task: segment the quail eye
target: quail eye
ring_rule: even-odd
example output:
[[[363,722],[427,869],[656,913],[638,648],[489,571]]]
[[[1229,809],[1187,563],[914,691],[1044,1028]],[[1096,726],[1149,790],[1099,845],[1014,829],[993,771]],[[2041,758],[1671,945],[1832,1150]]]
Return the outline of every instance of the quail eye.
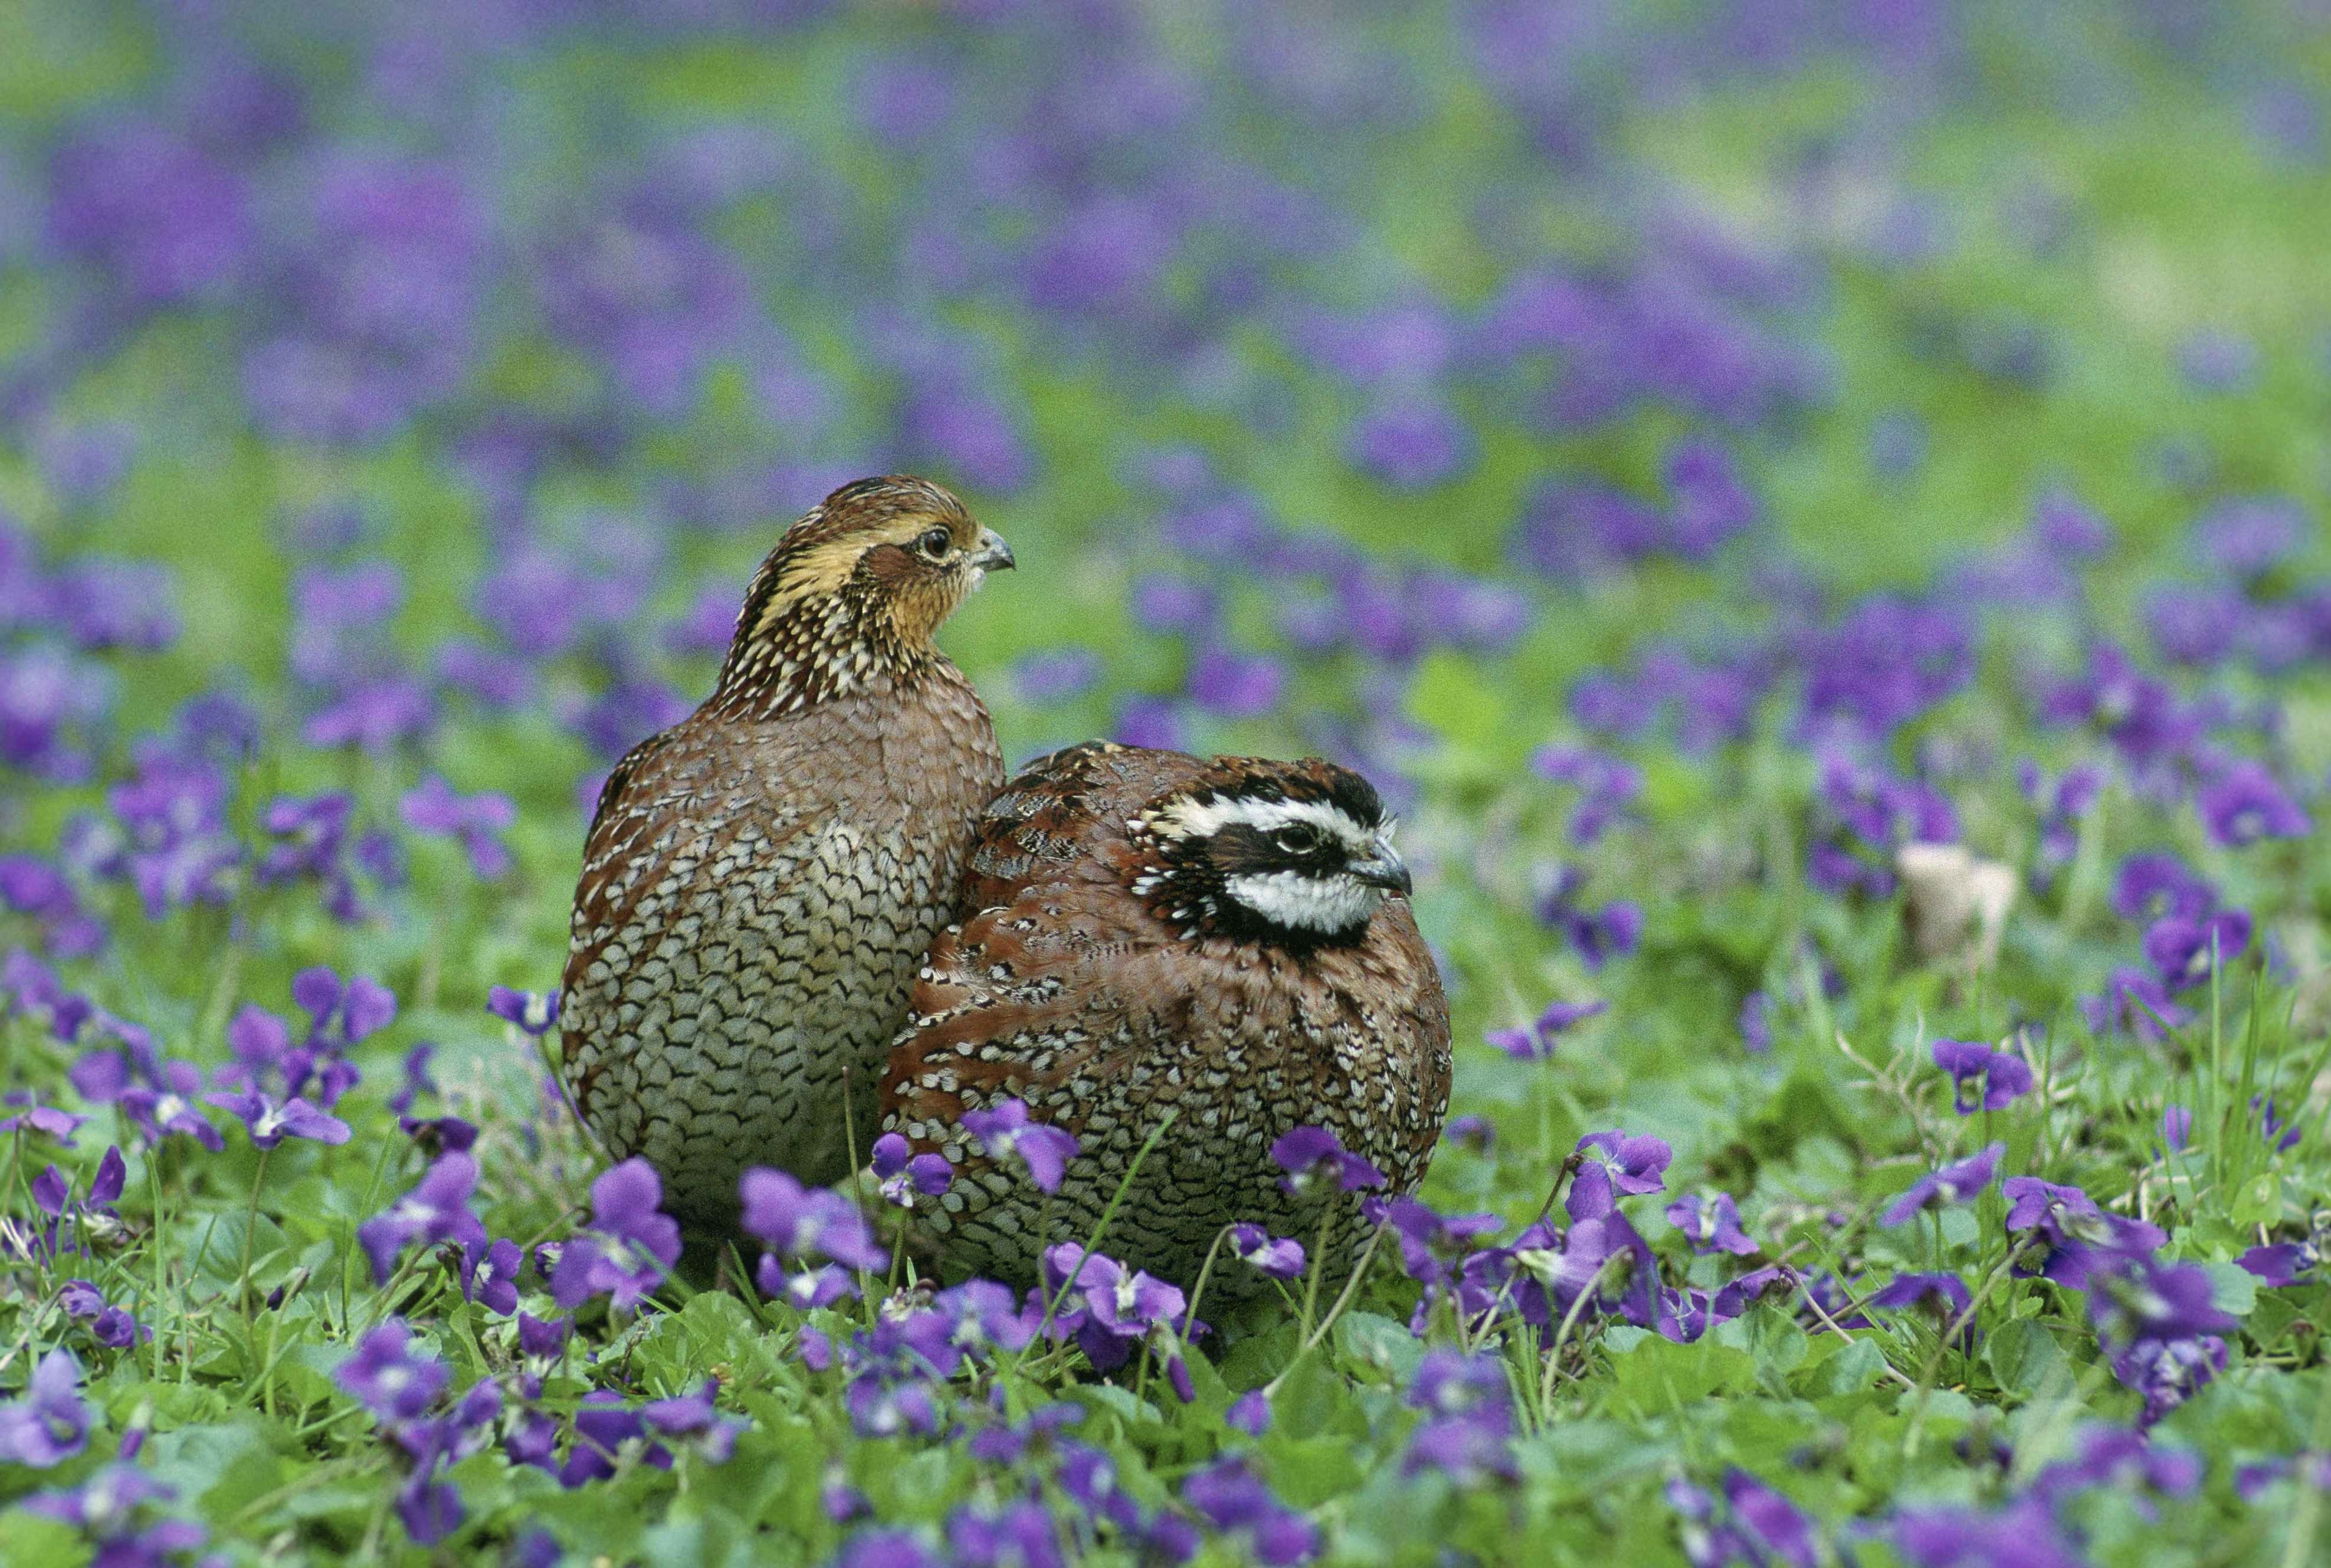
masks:
[[[1316,826],[1307,823],[1294,823],[1280,829],[1272,836],[1279,848],[1290,853],[1304,854],[1316,850],[1322,841],[1322,832]]]
[[[924,532],[917,542],[918,548],[928,558],[937,560],[944,557],[953,544],[950,531],[943,527],[934,527]]]

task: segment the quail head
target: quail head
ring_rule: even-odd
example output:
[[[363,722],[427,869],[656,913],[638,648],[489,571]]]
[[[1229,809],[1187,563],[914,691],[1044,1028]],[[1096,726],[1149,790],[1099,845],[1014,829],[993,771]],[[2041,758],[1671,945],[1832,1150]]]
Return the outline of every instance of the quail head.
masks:
[[[563,1080],[577,1110],[614,1157],[644,1156],[661,1175],[667,1208],[701,1232],[732,1223],[743,1170],[766,1164],[814,1183],[841,1180],[875,1135],[876,1088],[922,955],[953,912],[977,815],[1004,778],[987,710],[932,636],[988,571],[1014,565],[1011,550],[947,491],[921,479],[890,475],[842,487],[785,532],[751,581],[715,691],[692,716],[635,746],[614,768],[597,801],[573,911],[563,1017]]]
[[[1038,759],[1007,786],[983,815],[965,891],[966,919],[935,941],[883,1082],[884,1126],[956,1163],[959,1176],[940,1201],[916,1210],[947,1267],[1016,1281],[1033,1277],[1046,1244],[1088,1238],[1150,1136],[1174,1118],[1132,1176],[1100,1249],[1187,1288],[1224,1227],[1248,1221],[1314,1246],[1327,1234],[1330,1271],[1347,1262],[1360,1234],[1359,1198],[1333,1182],[1283,1187],[1272,1145],[1297,1127],[1321,1126],[1404,1193],[1420,1180],[1446,1115],[1451,1069],[1449,1014],[1438,973],[1407,905],[1409,880],[1375,791],[1358,774],[1325,762],[1214,758],[1091,743]],[[1057,1193],[1042,1194],[1017,1164],[991,1157],[962,1118],[1012,1098],[1082,1143]],[[1251,1271],[1216,1267],[1209,1297],[1261,1283]]]

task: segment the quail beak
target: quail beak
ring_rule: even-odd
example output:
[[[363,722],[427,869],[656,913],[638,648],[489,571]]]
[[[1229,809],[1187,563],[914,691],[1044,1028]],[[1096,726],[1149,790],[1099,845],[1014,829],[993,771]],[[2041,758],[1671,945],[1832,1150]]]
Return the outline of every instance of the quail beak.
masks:
[[[1389,841],[1380,838],[1375,843],[1374,855],[1367,860],[1352,861],[1347,868],[1348,872],[1365,884],[1404,896],[1413,892],[1413,880],[1408,868]]]
[[[982,571],[1013,569],[1017,564],[1011,547],[1002,537],[991,529],[983,528],[978,548],[965,557],[963,563],[967,567]]]

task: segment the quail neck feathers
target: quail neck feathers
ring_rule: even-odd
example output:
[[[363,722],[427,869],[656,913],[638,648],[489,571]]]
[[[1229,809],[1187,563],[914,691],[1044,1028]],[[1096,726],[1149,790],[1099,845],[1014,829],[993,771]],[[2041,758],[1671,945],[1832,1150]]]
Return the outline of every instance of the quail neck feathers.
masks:
[[[842,1179],[875,1135],[876,1088],[926,947],[951,916],[979,813],[1004,778],[987,710],[932,636],[988,571],[1013,565],[1011,551],[945,490],[922,480],[891,475],[840,488],[788,530],[753,577],[714,693],[691,717],[635,746],[610,774],[588,833],[564,980],[563,1079],[577,1110],[614,1159],[643,1155],[661,1175],[668,1209],[700,1230],[731,1223],[743,1170],[765,1164],[820,1184]]]
[[[1251,1221],[1314,1246],[1326,1228],[1334,1269],[1362,1233],[1356,1193],[1283,1190],[1270,1147],[1297,1126],[1321,1126],[1404,1193],[1420,1179],[1446,1114],[1451,1067],[1448,1008],[1438,974],[1407,905],[1409,881],[1375,792],[1360,775],[1324,762],[1198,756],[1094,744],[1041,757],[1006,786],[983,816],[964,894],[965,919],[935,942],[884,1081],[884,1126],[954,1160],[961,1174],[939,1202],[918,1210],[949,1268],[1014,1280],[1032,1278],[1047,1241],[1088,1236],[1146,1139],[1175,1117],[1125,1193],[1102,1249],[1187,1288],[1224,1225]],[[990,1158],[961,1126],[963,1115],[1014,1098],[1080,1138],[1083,1152],[1049,1198],[1015,1164]],[[1208,1295],[1258,1283],[1218,1264]]]

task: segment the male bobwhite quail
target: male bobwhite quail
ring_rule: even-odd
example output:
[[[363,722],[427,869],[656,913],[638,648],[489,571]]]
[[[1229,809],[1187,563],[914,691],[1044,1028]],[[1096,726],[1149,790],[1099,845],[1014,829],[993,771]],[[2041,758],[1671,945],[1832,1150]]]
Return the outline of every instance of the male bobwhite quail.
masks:
[[[1011,550],[947,491],[921,479],[889,475],[843,486],[789,528],[752,578],[715,692],[692,716],[633,747],[606,780],[587,839],[564,977],[563,1078],[576,1109],[615,1158],[643,1155],[661,1175],[666,1207],[701,1232],[732,1224],[743,1171],[764,1164],[819,1184],[842,1179],[875,1136],[876,1092],[888,1048],[906,1018],[909,989],[930,939],[952,917],[978,813],[1004,781],[1003,764],[985,706],[932,636],[990,569],[1013,566]]]
[[[1187,1288],[1224,1226],[1250,1221],[1314,1247],[1331,1221],[1329,1269],[1341,1268],[1359,1234],[1359,1195],[1320,1183],[1299,1198],[1281,1189],[1272,1145],[1297,1126],[1320,1126],[1381,1170],[1394,1193],[1414,1188],[1445,1120],[1451,1076],[1450,1019],[1440,978],[1405,898],[1410,884],[1375,789],[1355,772],[1316,759],[1207,758],[1093,743],[1038,758],[984,813],[963,898],[967,917],[934,943],[883,1081],[884,1126],[956,1163],[959,1174],[942,1200],[918,1209],[947,1267],[1014,1281],[1031,1278],[1045,1245],[1087,1239],[1138,1151],[1172,1109],[1180,1114],[1139,1168],[1101,1243],[1101,1250]],[[963,1115],[1013,1098],[1083,1145],[1058,1192],[1047,1199],[1016,1163],[991,1158],[962,1126]],[[1237,1292],[1261,1277],[1218,1265],[1207,1293]]]

